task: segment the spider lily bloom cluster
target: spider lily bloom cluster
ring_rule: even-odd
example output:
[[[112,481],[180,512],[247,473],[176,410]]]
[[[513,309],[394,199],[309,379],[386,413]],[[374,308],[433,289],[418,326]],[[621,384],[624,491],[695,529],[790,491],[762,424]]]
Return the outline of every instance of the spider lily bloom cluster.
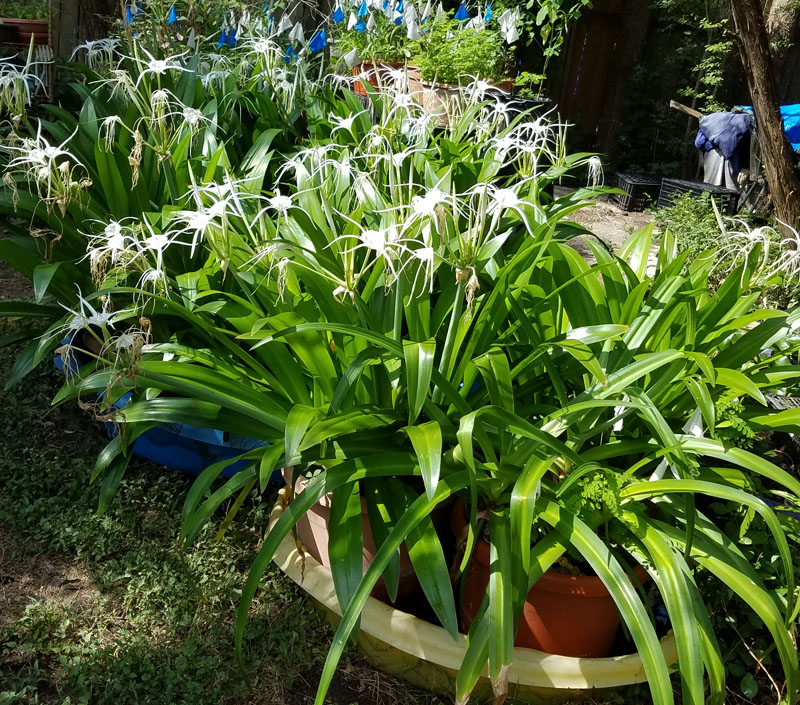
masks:
[[[42,135],[41,126],[35,138],[22,138],[18,144],[11,143],[3,146],[10,156],[6,172],[7,176],[21,175],[28,185],[34,188],[41,202],[45,204],[49,212],[57,205],[62,217],[66,214],[69,204],[79,196],[81,192],[91,186],[91,181],[88,177],[86,167],[69,151],[65,148],[72,136],[59,145],[53,145]]]
[[[34,69],[40,63],[32,61],[33,44],[31,46],[24,66],[19,66],[18,60],[14,57],[0,59],[0,115],[6,113],[10,116],[13,127],[18,128],[26,113],[26,108],[31,105],[33,96],[39,88],[44,89],[44,84],[41,78]]]

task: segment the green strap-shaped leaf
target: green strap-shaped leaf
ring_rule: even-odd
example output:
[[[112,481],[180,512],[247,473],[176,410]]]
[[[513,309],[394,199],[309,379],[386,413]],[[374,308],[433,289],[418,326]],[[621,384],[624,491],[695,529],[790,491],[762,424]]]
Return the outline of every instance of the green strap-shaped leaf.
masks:
[[[655,568],[652,574],[662,596],[675,634],[682,685],[683,702],[689,705],[704,705],[703,662],[697,624],[694,618],[691,591],[697,589],[688,579],[683,569],[685,562],[683,558],[645,518],[629,512],[626,516],[628,527],[639,538],[649,554]]]
[[[328,545],[332,576],[338,601],[344,613],[363,576],[363,540],[361,514],[361,503],[359,482],[337,487],[332,493]]]
[[[286,458],[286,464],[289,466],[296,464],[299,460],[298,452],[308,429],[319,413],[315,408],[303,405],[294,405],[286,417],[286,422],[284,436],[284,450]]]
[[[466,471],[442,479],[437,487],[436,494],[432,501],[423,495],[413,502],[391,532],[371,563],[340,622],[324,664],[315,700],[315,705],[323,705],[325,697],[335,670],[350,634],[356,625],[360,614],[370,593],[392,555],[399,547],[413,529],[428,516],[435,506],[466,486],[469,480]]]
[[[510,368],[506,354],[501,350],[494,348],[482,356],[475,359],[474,363],[480,372],[486,386],[492,405],[506,410],[510,412],[514,412],[514,395]]]
[[[442,454],[442,433],[440,425],[435,421],[431,421],[424,424],[408,426],[405,430],[409,437],[418,459],[428,498],[432,498],[439,480]]]
[[[431,378],[433,372],[436,347],[435,341],[430,341],[419,343],[403,341],[403,354],[405,362],[408,403],[408,422],[410,426],[417,418],[429,393]]]
[[[489,671],[496,697],[501,697],[508,692],[507,673],[513,657],[514,628],[512,586],[512,549],[510,523],[508,516],[504,513],[493,510],[489,512],[490,542],[490,555],[489,600],[488,615],[490,636],[489,641]]]

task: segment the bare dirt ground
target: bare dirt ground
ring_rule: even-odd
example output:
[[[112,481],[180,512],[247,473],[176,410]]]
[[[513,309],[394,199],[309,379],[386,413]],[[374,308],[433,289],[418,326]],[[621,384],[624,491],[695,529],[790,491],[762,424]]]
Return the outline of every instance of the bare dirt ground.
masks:
[[[608,202],[598,202],[572,214],[570,219],[585,227],[608,245],[612,251],[616,251],[631,233],[653,222],[652,214],[635,212],[629,213]],[[593,254],[582,238],[578,238],[569,243],[590,262],[594,261]]]
[[[78,607],[88,604],[97,597],[96,589],[83,566],[56,553],[37,551],[30,541],[22,538],[6,523],[0,521],[0,624],[10,624],[21,616],[27,603],[33,599],[55,601],[66,607]]]

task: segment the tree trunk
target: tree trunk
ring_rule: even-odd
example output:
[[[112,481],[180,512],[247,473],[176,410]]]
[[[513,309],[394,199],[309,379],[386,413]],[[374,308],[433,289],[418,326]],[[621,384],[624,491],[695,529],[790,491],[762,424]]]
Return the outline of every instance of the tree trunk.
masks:
[[[800,76],[797,71],[800,66],[800,47],[795,39],[800,21],[800,4],[793,0],[771,0],[765,4],[764,11],[767,32],[770,43],[774,67],[778,99],[783,103],[795,103],[800,96]]]
[[[740,53],[756,118],[766,176],[778,219],[792,227],[796,227],[800,218],[800,181],[794,169],[792,152],[784,130],[777,99],[773,66],[764,18],[759,0],[729,0]],[[787,231],[782,229],[785,236]]]

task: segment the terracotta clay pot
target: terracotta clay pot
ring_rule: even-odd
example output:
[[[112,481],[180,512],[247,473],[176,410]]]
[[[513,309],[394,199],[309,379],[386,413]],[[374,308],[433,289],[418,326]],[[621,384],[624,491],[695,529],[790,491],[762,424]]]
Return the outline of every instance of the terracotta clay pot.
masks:
[[[613,599],[600,578],[595,576],[572,576],[548,569],[529,591],[515,642],[515,647],[524,647],[562,656],[596,658],[607,656],[616,636],[620,623],[620,615]],[[487,542],[479,541],[475,548],[466,579],[462,615],[462,627],[466,632],[479,609],[488,585],[490,573],[490,548]],[[454,508],[451,520],[454,531],[458,537],[466,526],[464,503],[458,503]],[[637,565],[633,572],[642,583],[649,578],[643,567]]]
[[[48,44],[49,35],[48,24],[47,20],[34,20],[11,18],[2,18],[2,25],[16,28],[16,42],[22,44],[29,44],[33,36],[35,45],[44,45]]]
[[[326,495],[299,519],[296,526],[298,538],[310,556],[326,568],[330,568],[330,560],[328,548],[331,501],[330,495]],[[402,543],[400,551],[399,584],[397,596],[398,601],[411,595],[419,589],[419,583],[410,560],[406,546]],[[361,498],[363,544],[363,569],[365,572],[377,553],[371,531],[366,501]],[[384,579],[381,577],[371,592],[371,596],[386,603],[390,602]],[[307,481],[303,476],[296,478],[294,489],[297,494],[304,489]],[[283,468],[282,473],[286,485],[291,484],[291,468]]]
[[[364,61],[358,66],[354,66],[352,70],[352,76],[359,76],[364,74],[364,80],[370,85],[377,89],[380,85],[376,70],[376,64],[368,61]],[[378,72],[382,67],[394,69],[403,68],[403,64],[398,62],[384,62],[380,61],[377,66]],[[367,91],[360,81],[355,81],[352,88],[354,93],[364,96],[368,95]]]

